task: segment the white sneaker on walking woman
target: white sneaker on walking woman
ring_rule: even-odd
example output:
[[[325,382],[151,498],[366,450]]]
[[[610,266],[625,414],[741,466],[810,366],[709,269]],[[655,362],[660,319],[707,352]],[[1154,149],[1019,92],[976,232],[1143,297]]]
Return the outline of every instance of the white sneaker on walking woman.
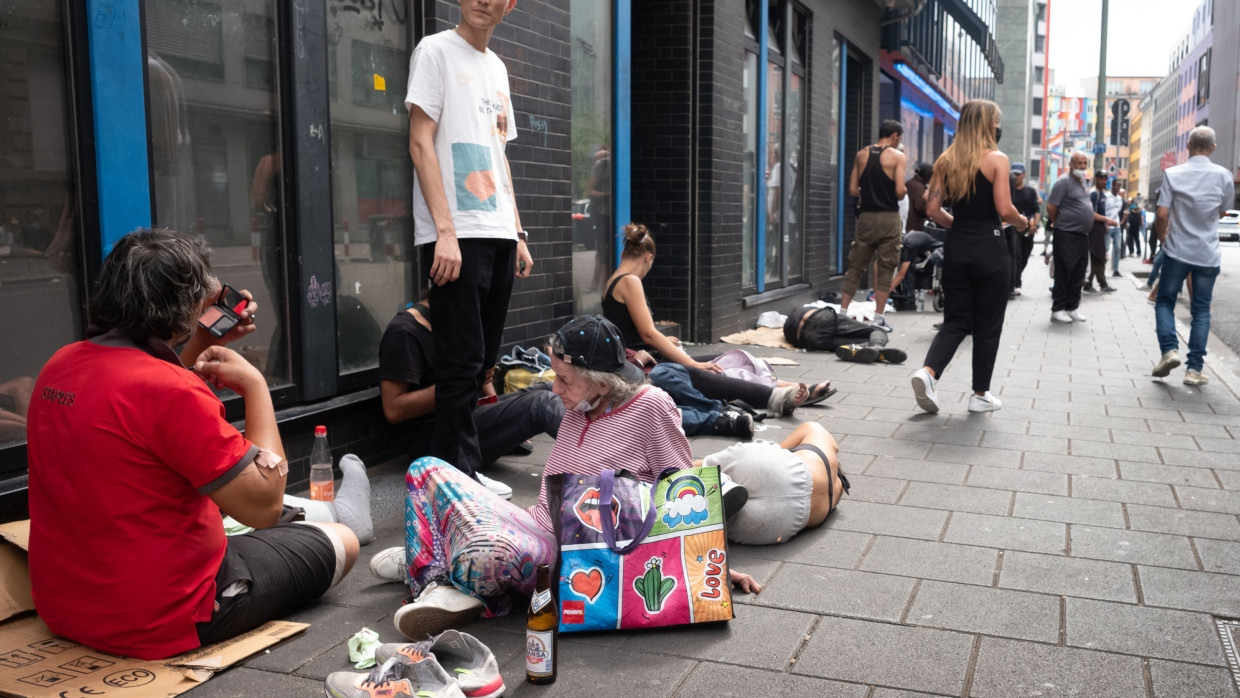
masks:
[[[987,412],[1001,409],[1002,405],[1001,401],[988,390],[985,394],[980,396],[975,393],[970,396],[968,407],[968,411],[973,412]]]
[[[940,406],[934,386],[936,381],[924,367],[919,369],[912,375],[911,382],[918,406],[927,413],[938,413]]]

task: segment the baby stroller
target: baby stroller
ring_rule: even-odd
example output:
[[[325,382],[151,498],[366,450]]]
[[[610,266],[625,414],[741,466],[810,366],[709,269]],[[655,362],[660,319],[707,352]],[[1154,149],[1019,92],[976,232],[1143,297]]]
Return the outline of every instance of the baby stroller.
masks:
[[[943,295],[941,281],[943,258],[943,241],[946,231],[928,222],[926,231],[910,231],[903,240],[902,259],[910,263],[909,269],[897,289],[892,292],[893,303],[897,310],[914,310],[919,293],[931,292],[933,309],[938,313],[943,309]]]

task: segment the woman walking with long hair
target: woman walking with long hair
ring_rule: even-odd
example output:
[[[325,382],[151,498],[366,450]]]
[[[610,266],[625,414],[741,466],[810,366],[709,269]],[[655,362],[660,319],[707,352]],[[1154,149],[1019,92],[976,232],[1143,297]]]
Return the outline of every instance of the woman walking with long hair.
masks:
[[[969,399],[968,411],[983,412],[1000,409],[1001,403],[989,390],[999,344],[1010,284],[1011,260],[1001,224],[1009,223],[1022,233],[1028,230],[1030,222],[1011,203],[1009,158],[996,148],[1000,134],[1000,112],[995,102],[973,99],[962,106],[955,142],[937,159],[927,194],[927,215],[937,223],[949,229],[945,245],[942,285],[945,297],[944,322],[929,349],[923,367],[912,375],[912,385],[918,405],[927,412],[936,413],[940,407],[935,385],[965,337],[973,334],[973,394]]]

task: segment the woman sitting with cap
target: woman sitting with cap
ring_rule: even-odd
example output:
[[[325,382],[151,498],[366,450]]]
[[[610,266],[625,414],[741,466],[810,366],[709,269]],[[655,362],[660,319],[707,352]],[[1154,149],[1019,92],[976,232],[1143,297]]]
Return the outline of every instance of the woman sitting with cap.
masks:
[[[396,611],[394,625],[407,637],[416,641],[484,615],[490,617],[504,615],[512,610],[512,597],[527,598],[533,593],[537,565],[554,561],[558,548],[547,506],[546,475],[565,473],[596,475],[605,469],[624,470],[643,482],[652,483],[664,469],[690,467],[693,458],[675,405],[664,391],[645,383],[641,370],[626,360],[623,341],[615,326],[600,316],[582,316],[574,319],[550,337],[548,350],[557,376],[552,388],[567,408],[543,475],[537,504],[526,511],[502,499],[440,459],[420,458],[411,465],[407,474],[406,547],[410,554],[404,574],[385,575],[372,564],[372,571],[393,581],[406,577],[416,598]],[[745,593],[758,593],[762,587],[749,575],[731,571],[731,581]],[[399,548],[382,552],[376,558],[403,553]]]

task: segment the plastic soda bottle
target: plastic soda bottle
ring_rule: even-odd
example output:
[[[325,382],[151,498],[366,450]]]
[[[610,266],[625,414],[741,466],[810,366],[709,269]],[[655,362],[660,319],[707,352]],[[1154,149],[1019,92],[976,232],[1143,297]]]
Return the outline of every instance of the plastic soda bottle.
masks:
[[[311,452],[310,465],[310,499],[320,501],[334,501],[334,477],[332,467],[333,461],[327,437],[327,431],[325,426],[320,425],[315,427],[315,441]]]
[[[558,630],[559,620],[558,605],[552,593],[550,566],[545,563],[537,566],[536,589],[531,599],[527,620],[526,652],[527,682],[534,684],[551,684],[557,679]]]

